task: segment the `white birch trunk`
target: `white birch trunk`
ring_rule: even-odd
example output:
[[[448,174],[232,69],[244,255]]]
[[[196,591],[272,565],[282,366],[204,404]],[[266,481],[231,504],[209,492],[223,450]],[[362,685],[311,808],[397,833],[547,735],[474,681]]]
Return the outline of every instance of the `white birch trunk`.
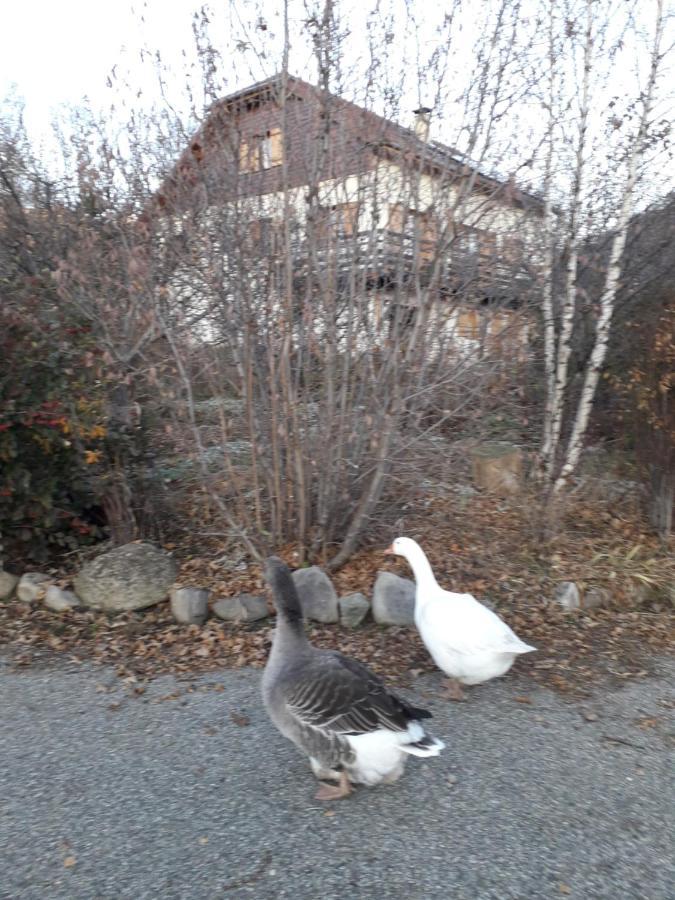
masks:
[[[547,473],[550,479],[554,470],[560,438],[568,380],[568,369],[576,310],[577,274],[580,212],[583,195],[586,164],[586,144],[590,96],[590,78],[593,56],[593,17],[592,12],[593,0],[586,0],[586,26],[584,43],[582,85],[579,115],[579,127],[575,159],[575,166],[567,244],[568,256],[566,268],[565,292],[557,350],[553,394],[551,401],[550,447],[547,457]]]
[[[549,474],[552,463],[553,452],[552,439],[552,426],[555,385],[555,365],[556,333],[553,303],[553,220],[552,187],[555,117],[554,109],[556,73],[556,52],[554,34],[554,20],[555,0],[550,0],[549,17],[549,119],[548,144],[545,165],[543,235],[544,241],[542,299],[542,307],[544,342],[544,360],[546,391],[542,445],[539,456],[539,472]]]
[[[553,486],[553,493],[558,494],[565,486],[570,476],[578,464],[601,370],[607,351],[610,330],[621,269],[621,262],[627,236],[629,220],[633,210],[634,192],[639,165],[643,158],[651,113],[655,83],[661,58],[660,48],[663,31],[663,0],[657,0],[657,17],[648,82],[643,97],[642,112],[638,129],[628,157],[628,168],[621,208],[611,249],[604,287],[600,302],[600,314],[597,325],[595,341],[585,376],[573,426],[561,471]]]

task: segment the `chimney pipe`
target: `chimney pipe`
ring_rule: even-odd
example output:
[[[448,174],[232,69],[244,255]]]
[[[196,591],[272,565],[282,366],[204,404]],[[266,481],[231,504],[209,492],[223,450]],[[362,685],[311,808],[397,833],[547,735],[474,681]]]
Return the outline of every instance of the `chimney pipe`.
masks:
[[[414,130],[418,138],[425,142],[428,141],[430,132],[431,108],[422,106],[414,111],[415,120],[414,121]]]

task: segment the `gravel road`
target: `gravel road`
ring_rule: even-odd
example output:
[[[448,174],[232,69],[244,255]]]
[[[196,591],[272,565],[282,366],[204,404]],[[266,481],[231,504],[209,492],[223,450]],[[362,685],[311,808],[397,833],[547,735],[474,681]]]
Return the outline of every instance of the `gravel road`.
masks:
[[[672,745],[672,703],[675,672],[672,662],[660,661],[659,675],[574,703],[513,674],[500,682],[473,689],[466,704],[448,704],[437,697],[438,678],[421,678],[405,694],[432,709],[434,730],[448,745],[440,759],[411,759],[403,780],[394,786],[359,790],[349,799],[326,805],[312,800],[316,785],[303,758],[270,727],[259,702],[260,671],[231,670],[185,683],[161,677],[136,696],[107,669],[58,667],[14,672],[0,662],[0,899],[5,900],[185,900],[253,898],[420,900],[544,900],[548,898],[673,900],[675,869]]]

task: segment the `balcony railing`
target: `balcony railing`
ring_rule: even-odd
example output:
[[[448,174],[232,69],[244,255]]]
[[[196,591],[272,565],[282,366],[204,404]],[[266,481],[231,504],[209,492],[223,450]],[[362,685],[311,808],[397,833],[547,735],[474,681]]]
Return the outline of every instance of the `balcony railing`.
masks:
[[[528,287],[531,277],[525,265],[517,260],[510,262],[500,256],[497,250],[490,256],[478,251],[471,251],[453,242],[442,253],[437,241],[420,238],[383,229],[344,235],[333,234],[319,238],[294,237],[291,242],[294,277],[299,284],[305,283],[308,276],[320,281],[322,273],[329,273],[341,281],[356,276],[368,286],[378,285],[382,287],[417,283],[426,286],[432,283],[441,290],[516,299]]]

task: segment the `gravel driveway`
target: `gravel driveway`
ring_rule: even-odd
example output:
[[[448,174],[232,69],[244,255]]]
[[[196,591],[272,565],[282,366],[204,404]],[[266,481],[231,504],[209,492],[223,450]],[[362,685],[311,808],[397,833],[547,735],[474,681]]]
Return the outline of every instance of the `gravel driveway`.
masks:
[[[434,713],[433,730],[449,745],[439,759],[410,759],[404,779],[396,785],[357,792],[349,799],[326,805],[312,800],[316,785],[303,758],[270,727],[259,702],[260,671],[230,670],[189,683],[161,677],[135,696],[109,670],[50,668],[15,672],[0,663],[0,897],[4,900],[113,900],[242,898],[454,900],[576,898],[664,900],[675,896],[672,736],[673,665],[662,660],[659,675],[580,703],[569,701],[513,674],[502,681],[471,690],[469,703],[451,705],[437,698],[438,678],[420,678],[406,695],[426,704]]]

